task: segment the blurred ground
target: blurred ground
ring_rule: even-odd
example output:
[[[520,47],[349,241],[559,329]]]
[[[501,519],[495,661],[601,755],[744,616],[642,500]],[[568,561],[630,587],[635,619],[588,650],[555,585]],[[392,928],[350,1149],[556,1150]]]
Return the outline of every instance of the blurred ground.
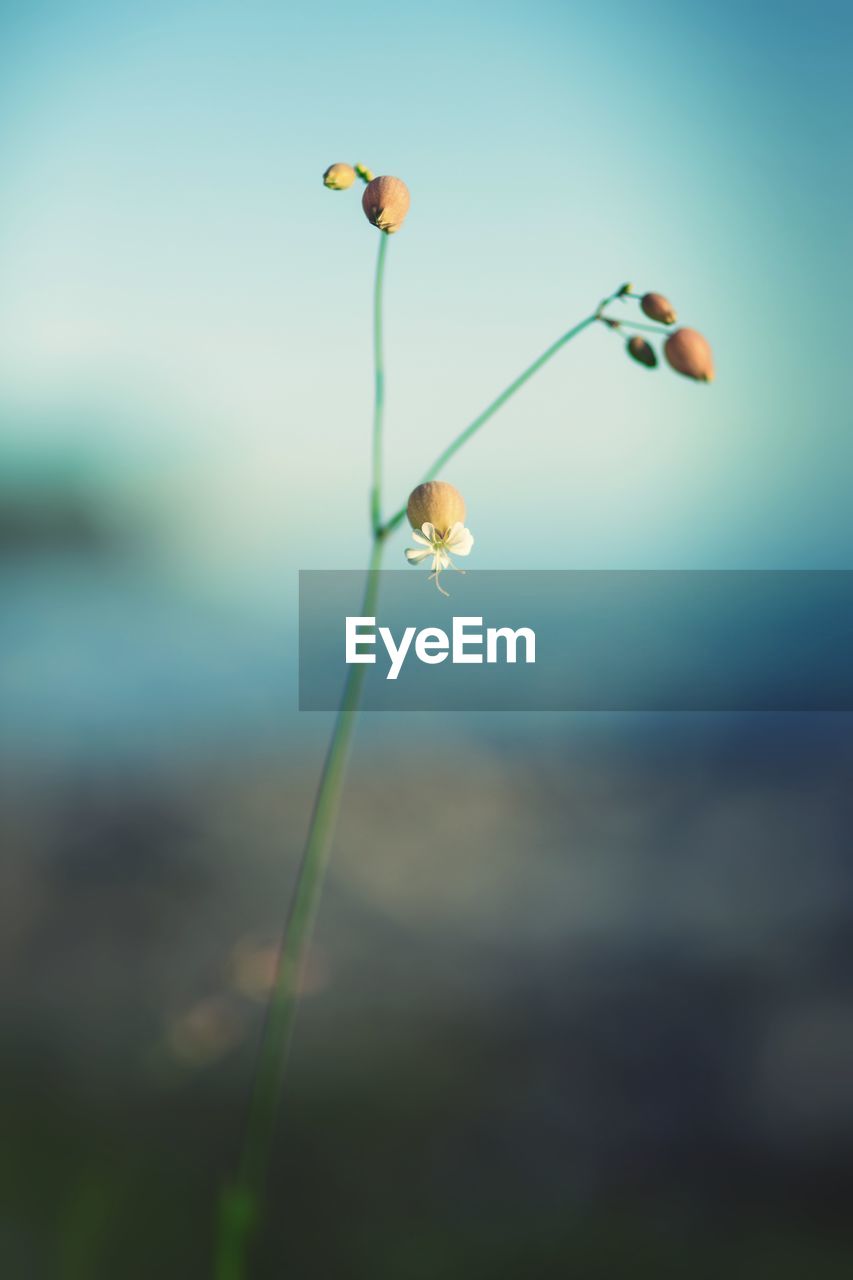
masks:
[[[849,783],[853,738],[846,718],[547,719],[514,734],[497,720],[374,717],[362,725],[295,1042],[258,1275],[377,1277],[664,1276],[843,1276],[850,1271],[849,1176],[853,1162],[853,1034]],[[6,769],[2,793],[3,1229],[4,1274],[31,1279],[208,1275],[215,1193],[235,1154],[260,1022],[268,945],[274,940],[308,814],[317,761],[287,747],[223,762]]]

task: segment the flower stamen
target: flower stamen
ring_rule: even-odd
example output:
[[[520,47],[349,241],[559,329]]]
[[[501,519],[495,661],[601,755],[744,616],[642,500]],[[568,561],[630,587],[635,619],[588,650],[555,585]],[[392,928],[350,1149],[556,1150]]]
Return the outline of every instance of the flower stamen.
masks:
[[[432,558],[429,580],[434,581],[439,592],[446,596],[450,594],[440,585],[439,576],[442,571],[449,568],[460,573],[464,572],[455,566],[450,551],[457,555],[468,555],[473,545],[473,537],[459,520],[443,532],[439,531],[432,522],[427,521],[422,524],[420,529],[414,529],[412,535],[414,540],[418,545],[405,551],[409,563],[418,564],[430,557]]]

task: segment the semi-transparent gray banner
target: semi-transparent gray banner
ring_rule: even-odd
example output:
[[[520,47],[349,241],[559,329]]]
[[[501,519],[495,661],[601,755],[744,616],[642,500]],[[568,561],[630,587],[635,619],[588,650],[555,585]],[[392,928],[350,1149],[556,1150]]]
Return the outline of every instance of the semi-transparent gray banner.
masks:
[[[853,571],[472,571],[441,576],[451,596],[440,595],[422,570],[378,571],[374,606],[364,608],[367,574],[353,571],[301,571],[299,705],[302,710],[336,710],[347,674],[358,669],[364,677],[362,706],[367,710],[750,711],[853,711]]]

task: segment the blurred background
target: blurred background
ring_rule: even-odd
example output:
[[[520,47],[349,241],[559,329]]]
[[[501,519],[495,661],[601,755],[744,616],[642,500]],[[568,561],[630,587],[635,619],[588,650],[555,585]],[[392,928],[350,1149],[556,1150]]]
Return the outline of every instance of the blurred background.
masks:
[[[293,879],[331,716],[296,712],[296,575],[299,568],[359,568],[365,561],[371,391],[370,298],[377,241],[355,191],[328,193],[319,178],[334,160],[405,178],[412,212],[389,246],[387,274],[387,495],[395,509],[443,444],[549,343],[623,281],[664,292],[714,346],[719,379],[709,388],[631,364],[603,327],[572,344],[457,457],[446,477],[466,494],[478,568],[851,568],[849,346],[851,18],[843,5],[485,3],[398,5],[6,0],[0,6],[0,1036],[0,1271],[13,1280],[210,1276],[215,1199],[239,1147],[273,946]],[[364,716],[304,992],[255,1275],[470,1280],[540,1276],[849,1276],[849,1177],[853,1169],[853,876],[849,858],[853,730],[848,717],[414,715]],[[403,566],[401,530],[386,563]]]

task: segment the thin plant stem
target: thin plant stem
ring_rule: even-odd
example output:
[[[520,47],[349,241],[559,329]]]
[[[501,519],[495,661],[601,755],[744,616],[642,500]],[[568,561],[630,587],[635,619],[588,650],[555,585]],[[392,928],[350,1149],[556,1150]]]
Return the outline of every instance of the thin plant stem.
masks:
[[[374,535],[378,534],[381,528],[382,446],[384,403],[383,309],[383,292],[385,261],[389,236],[380,232],[374,287],[373,330],[374,362],[374,407],[372,443],[371,524]]]
[[[216,1267],[216,1280],[246,1280],[250,1241],[259,1220],[271,1145],[307,950],[309,945],[338,814],[352,737],[366,669],[365,664],[353,664],[349,670],[318,788],[277,957],[274,980],[268,1003],[236,1182],[224,1190],[220,1206]],[[384,390],[382,303],[387,234],[380,233],[373,301],[374,367],[374,398],[371,503],[372,546],[362,607],[362,616],[374,614],[379,588],[378,572],[386,538],[381,527],[382,433]]]
[[[216,1280],[245,1280],[250,1239],[259,1219],[279,1099],[298,1002],[298,996],[336,823],[366,666],[356,663],[350,667],[318,787],[303,855],[300,863],[277,958],[275,976],[266,1015],[237,1181],[226,1190],[222,1198]],[[377,535],[373,541],[361,611],[365,617],[375,613],[379,588],[379,569],[386,539]]]
[[[674,327],[665,327],[652,325],[618,318],[614,322],[618,328],[626,328],[633,329],[660,335],[669,336],[675,331]],[[610,321],[610,317],[600,317],[600,319],[606,323]],[[608,325],[608,327],[613,327],[613,325]]]
[[[335,829],[366,669],[365,663],[350,666],[322,773],[279,949],[273,985],[267,1010],[237,1179],[223,1191],[220,1203],[215,1280],[246,1280],[250,1242],[259,1222],[274,1128],[307,950],[310,942]],[[382,296],[387,236],[381,235],[374,290],[374,340],[375,398],[373,422],[371,512],[373,536],[361,615],[374,616],[379,590],[379,570],[387,536],[405,517],[405,506],[383,525],[381,521],[382,443],[384,380],[382,353]],[[602,301],[596,310],[565,333],[505,389],[440,455],[424,478],[432,479],[443,465],[537,372],[571,340],[599,319],[605,306],[623,294],[619,290]]]
[[[438,457],[423,476],[422,483],[433,479],[445,465],[485,424],[495,414],[547,363],[569,342],[600,318],[604,307],[621,295],[620,289],[603,300],[595,311],[568,330],[528,367],[457,436]],[[406,514],[406,507],[402,506],[385,524],[384,531],[389,534],[402,522]]]

